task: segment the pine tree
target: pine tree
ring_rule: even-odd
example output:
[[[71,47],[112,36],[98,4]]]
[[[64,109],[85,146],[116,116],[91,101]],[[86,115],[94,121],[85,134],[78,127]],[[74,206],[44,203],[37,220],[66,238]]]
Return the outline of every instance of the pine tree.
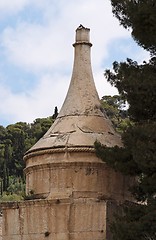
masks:
[[[150,58],[149,62],[143,61],[142,65],[130,59],[124,62],[113,62],[113,71],[107,70],[105,71],[105,75],[110,83],[118,88],[121,97],[127,101],[129,105],[128,114],[133,123],[123,134],[122,139],[125,147],[120,148],[116,146],[113,148],[108,148],[97,143],[96,144],[97,155],[107,162],[110,166],[126,175],[137,176],[138,182],[131,190],[132,194],[139,203],[140,204],[135,204],[123,205],[124,213],[122,216],[117,216],[115,221],[112,224],[113,240],[152,240],[156,239],[156,4],[155,0],[111,0],[113,13],[119,20],[121,25],[131,30],[132,36],[136,42],[150,53]]]

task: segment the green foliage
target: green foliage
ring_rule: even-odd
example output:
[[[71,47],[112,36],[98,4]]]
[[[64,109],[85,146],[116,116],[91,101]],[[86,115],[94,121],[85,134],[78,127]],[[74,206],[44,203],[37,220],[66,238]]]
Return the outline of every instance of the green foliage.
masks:
[[[22,178],[23,177],[18,177],[18,178],[14,176],[9,176],[9,185],[7,189],[7,193],[11,194],[15,194],[22,195],[24,193],[25,189],[25,183]]]
[[[52,119],[55,120],[57,118],[58,114],[58,108],[56,107],[55,106],[54,113],[52,116]]]
[[[35,137],[34,141],[35,143],[37,139],[38,141],[46,132],[50,127],[52,125],[53,121],[52,117],[47,117],[49,118],[39,118],[34,121],[31,125],[31,134],[32,132],[34,139]]]
[[[133,121],[155,120],[156,116],[156,79],[156,58],[153,57],[148,63],[144,63],[140,65],[135,61],[129,59],[125,62],[118,63],[116,62],[113,63],[113,68],[114,72],[109,71],[111,70],[106,70],[105,75],[108,81],[117,88],[123,99],[127,100],[129,107],[128,114]]]
[[[114,240],[152,240],[156,239],[156,154],[156,71],[156,4],[155,0],[111,0],[113,13],[119,20],[121,25],[128,29],[132,30],[132,36],[137,43],[150,53],[151,59],[147,62],[143,61],[142,65],[128,58],[127,61],[118,63],[119,62],[113,62],[113,71],[107,70],[105,72],[105,76],[112,85],[117,87],[122,100],[127,101],[129,106],[128,113],[129,118],[133,121],[123,133],[122,135],[123,147],[114,146],[113,148],[109,148],[98,143],[95,143],[97,154],[100,158],[117,171],[119,171],[126,175],[134,176],[137,181],[135,185],[130,190],[134,197],[140,204],[122,205],[123,212],[121,215],[117,214],[115,219],[111,226]]]
[[[52,117],[45,118],[39,118],[35,120],[32,124],[28,124],[24,122],[20,122],[13,124],[9,125],[5,128],[2,126],[0,126],[0,194],[2,195],[2,199],[5,198],[13,198],[14,194],[18,194],[16,195],[22,196],[24,190],[25,182],[24,176],[23,174],[23,170],[25,166],[25,162],[23,161],[23,157],[26,151],[33,145],[37,142],[39,138],[41,138],[50,127],[54,121]],[[4,196],[3,192],[7,192]]]
[[[145,49],[151,52],[151,54],[156,54],[156,4],[155,0],[111,0],[113,14],[118,18],[120,22],[124,27],[132,30],[132,35],[135,41],[141,46]]]
[[[127,128],[129,126],[134,123],[131,122],[133,121],[130,121],[127,110],[127,108],[125,100],[122,99],[121,96],[117,95],[113,96],[103,96],[101,100],[101,104],[108,117],[109,117],[113,124],[116,131],[120,133],[124,132]]]
[[[4,202],[7,201],[5,202],[12,201],[18,201],[23,200],[23,199],[22,195],[16,194],[14,193],[12,194],[4,192],[3,195],[0,196],[0,202]]]
[[[123,209],[124,215],[117,215],[116,218],[117,221],[112,224],[111,229],[113,233],[113,240],[123,240],[121,239],[128,240],[155,240],[156,238],[156,216],[154,211],[156,206],[152,204],[146,205],[129,204],[125,203],[122,207]]]
[[[156,183],[155,185],[156,179],[156,134],[152,134],[156,132],[156,122],[152,123],[147,123],[143,125],[136,125],[128,128],[128,129],[123,135],[122,139],[124,144],[123,148],[117,146],[111,147],[102,146],[100,143],[96,142],[95,145],[97,153],[97,156],[107,163],[116,170],[121,172],[126,175],[137,176],[139,181],[138,185],[133,187],[131,190],[133,194],[138,201],[148,201],[148,199],[155,198],[156,190]]]

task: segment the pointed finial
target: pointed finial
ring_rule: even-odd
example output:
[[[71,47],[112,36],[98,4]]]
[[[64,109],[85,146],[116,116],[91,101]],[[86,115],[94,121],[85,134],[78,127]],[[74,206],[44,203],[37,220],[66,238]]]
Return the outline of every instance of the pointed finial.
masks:
[[[89,30],[91,29],[84,27],[81,23],[78,28],[76,30],[84,29]]]
[[[81,24],[80,24],[78,28],[76,30],[76,42],[72,45],[75,47],[77,45],[82,44],[86,44],[90,46],[91,48],[92,44],[90,42],[89,35],[90,29],[85,27]]]

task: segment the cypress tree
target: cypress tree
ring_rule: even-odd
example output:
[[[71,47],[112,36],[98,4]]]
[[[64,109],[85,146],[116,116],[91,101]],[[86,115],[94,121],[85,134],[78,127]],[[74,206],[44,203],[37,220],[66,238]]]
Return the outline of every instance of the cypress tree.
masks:
[[[102,159],[107,162],[107,164],[126,175],[130,175],[137,178],[137,184],[130,189],[138,204],[123,205],[124,214],[121,216],[117,216],[111,226],[114,240],[140,240],[147,239],[152,240],[156,239],[156,4],[155,0],[111,0],[113,14],[119,19],[121,25],[130,30],[133,38],[139,45],[149,52],[150,56],[150,60],[147,62],[143,61],[140,65],[135,60],[128,59],[124,62],[113,62],[113,71],[107,70],[104,72],[107,79],[112,85],[117,87],[121,97],[127,101],[129,105],[128,114],[133,123],[133,124],[126,129],[122,135],[124,147],[120,148],[116,146],[112,148],[109,148],[98,143],[95,143],[97,155]]]

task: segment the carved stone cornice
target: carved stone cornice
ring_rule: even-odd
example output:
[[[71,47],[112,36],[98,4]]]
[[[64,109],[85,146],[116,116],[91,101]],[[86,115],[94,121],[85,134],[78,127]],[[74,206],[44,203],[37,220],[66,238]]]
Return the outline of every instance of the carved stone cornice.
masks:
[[[81,169],[85,168],[87,173],[87,171],[89,172],[93,171],[94,168],[97,172],[98,169],[109,169],[108,165],[104,162],[100,161],[98,162],[59,162],[43,163],[44,164],[30,166],[24,169],[24,173],[26,174],[32,172],[40,170],[51,169],[69,169],[74,169],[75,173],[79,171]]]
[[[86,152],[95,153],[95,148],[93,147],[89,147],[85,146],[87,147],[60,147],[56,148],[42,149],[37,149],[37,151],[28,152],[24,157],[24,159],[25,161],[30,158],[41,155],[47,154],[62,153],[80,152]]]

